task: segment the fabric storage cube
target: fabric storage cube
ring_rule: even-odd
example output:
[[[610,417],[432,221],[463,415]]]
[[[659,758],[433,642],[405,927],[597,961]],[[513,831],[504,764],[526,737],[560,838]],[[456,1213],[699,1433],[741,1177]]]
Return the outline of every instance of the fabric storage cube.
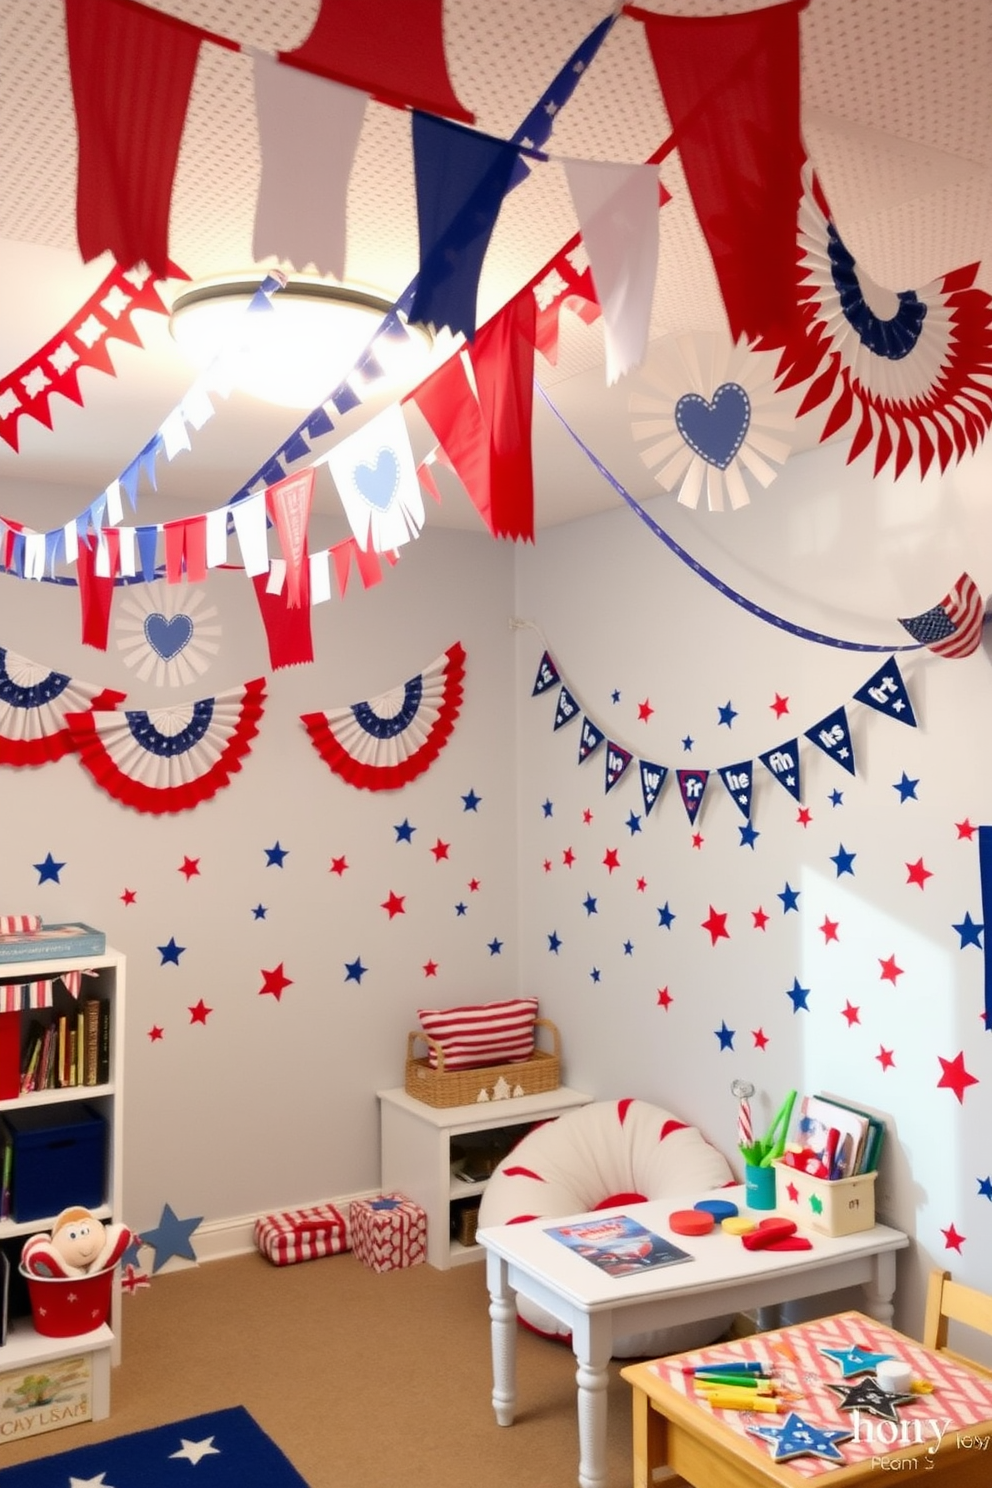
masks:
[[[391,1193],[372,1200],[355,1199],[351,1205],[351,1235],[354,1254],[367,1266],[378,1273],[423,1263],[426,1259],[426,1241],[427,1223],[425,1211],[416,1203],[400,1193]]]
[[[338,1209],[328,1204],[270,1214],[257,1218],[254,1228],[254,1242],[259,1251],[274,1264],[283,1266],[342,1252],[351,1248],[347,1221]]]
[[[95,1210],[105,1201],[107,1133],[105,1118],[88,1104],[52,1107],[27,1107],[6,1112],[4,1118],[11,1136],[13,1146],[11,1212],[13,1220],[20,1223],[54,1216],[72,1205]]]

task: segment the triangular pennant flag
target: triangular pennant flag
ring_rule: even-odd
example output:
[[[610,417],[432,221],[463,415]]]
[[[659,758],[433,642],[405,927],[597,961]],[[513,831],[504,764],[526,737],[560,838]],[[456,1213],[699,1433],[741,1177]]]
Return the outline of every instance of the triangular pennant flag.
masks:
[[[114,577],[118,569],[119,532],[111,527],[97,536],[83,535],[79,543],[76,568],[82,618],[82,643],[106,652],[108,640],[110,615],[114,589]],[[108,572],[101,575],[97,573],[97,557],[105,550],[108,560]]]
[[[417,470],[401,405],[393,403],[333,447],[325,458],[355,538],[361,550],[385,551],[397,548],[419,535],[426,518]]]
[[[319,274],[345,278],[348,183],[363,124],[368,94],[279,63],[273,58],[257,52],[254,58],[255,99],[261,160],[261,172],[254,220],[253,259],[258,263],[271,255],[303,272],[311,263]],[[308,150],[320,150],[320,189],[313,189]]]
[[[569,722],[579,714],[580,710],[579,704],[564,684],[560,692],[557,704],[553,728],[556,731]]]
[[[281,61],[336,80],[395,107],[421,109],[470,123],[475,119],[457,100],[448,77],[443,40],[443,0],[406,0],[399,6],[392,0],[363,0],[359,6],[348,0],[323,0],[307,41],[294,50],[278,54]]]
[[[589,257],[594,290],[604,318],[607,382],[610,386],[644,359],[657,274],[659,243],[659,190],[657,166],[568,159],[564,167],[582,238]]]
[[[266,489],[266,504],[269,515],[276,527],[286,567],[287,583],[287,603],[290,608],[309,607],[309,563],[308,532],[315,472],[312,467],[286,477]]]
[[[822,719],[810,729],[805,732],[805,737],[818,747],[835,759],[852,775],[856,774],[854,750],[845,708],[841,706]]]
[[[271,667],[275,670],[290,666],[313,663],[314,658],[311,627],[311,613],[309,605],[289,608],[284,585],[282,593],[271,593],[266,590],[268,574],[255,574],[252,579],[268,645]]]
[[[447,327],[471,340],[475,335],[477,290],[486,250],[520,153],[514,145],[415,110],[412,127],[420,251],[420,264],[409,320],[435,328]]]
[[[676,773],[681,797],[690,825],[694,824],[699,812],[709,775],[709,771],[693,769],[677,769]]]
[[[202,32],[175,17],[127,0],[64,0],[70,73],[78,136],[76,214],[77,242],[84,263],[108,250],[123,269],[144,262],[158,278],[169,276],[168,231],[172,189]]]
[[[719,768],[718,773],[731,797],[746,820],[750,820],[753,785],[753,764],[751,760],[748,760]]]
[[[578,756],[578,764],[590,758],[605,740],[606,734],[587,716],[583,717]]]
[[[613,741],[607,741],[605,772],[605,793],[609,793],[622,777],[631,763],[634,755]]]
[[[639,770],[643,802],[646,816],[650,813],[661,792],[667,777],[668,768],[642,759],[639,763]]]
[[[490,485],[491,469],[490,440],[476,396],[468,377],[462,354],[455,354],[411,392],[411,396],[432,429],[447,463],[457,476],[490,531],[494,530]]]
[[[759,758],[769,771],[797,801],[801,801],[801,784],[798,739],[794,738],[759,756]]]
[[[913,727],[917,726],[915,714],[895,657],[890,657],[854,695],[854,699]]]
[[[488,488],[491,530],[494,536],[534,541],[534,487],[532,461],[532,426],[536,306],[532,292],[527,291],[512,300],[480,330],[468,352],[474,374],[482,420],[488,431],[489,455]]]
[[[549,653],[545,650],[540,661],[531,696],[538,696],[560,681],[560,676],[554,663]]]

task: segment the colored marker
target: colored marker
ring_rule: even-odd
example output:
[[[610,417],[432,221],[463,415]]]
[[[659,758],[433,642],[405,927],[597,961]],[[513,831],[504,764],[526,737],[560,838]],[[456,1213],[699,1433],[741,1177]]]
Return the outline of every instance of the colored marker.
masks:
[[[760,1361],[726,1361],[694,1366],[683,1366],[683,1373],[698,1374],[717,1371],[722,1374],[729,1373],[742,1373],[740,1372],[763,1374],[768,1372],[768,1367]]]
[[[706,1397],[710,1405],[715,1409],[738,1410],[751,1410],[768,1413],[779,1413],[779,1404],[774,1398],[766,1396],[754,1396],[738,1395],[727,1393],[715,1393]]]
[[[753,1374],[712,1372],[714,1373],[697,1374],[694,1378],[694,1382],[698,1387],[719,1385],[745,1389],[758,1390],[763,1386],[768,1389],[772,1382]]]

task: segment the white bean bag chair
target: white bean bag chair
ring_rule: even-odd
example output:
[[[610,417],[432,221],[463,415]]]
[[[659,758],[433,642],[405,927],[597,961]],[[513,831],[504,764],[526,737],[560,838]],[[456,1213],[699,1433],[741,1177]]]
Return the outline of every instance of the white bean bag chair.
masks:
[[[728,1163],[696,1127],[687,1125],[667,1110],[637,1099],[593,1103],[568,1112],[530,1131],[496,1167],[483,1193],[479,1215],[479,1227],[557,1218],[603,1208],[670,1197],[702,1196],[736,1181]],[[718,1339],[726,1330],[733,1317],[721,1316],[699,1323],[675,1325],[618,1339],[613,1351],[616,1358],[655,1357],[702,1347]],[[569,1341],[569,1334],[558,1320],[524,1296],[518,1296],[518,1320],[543,1336]]]

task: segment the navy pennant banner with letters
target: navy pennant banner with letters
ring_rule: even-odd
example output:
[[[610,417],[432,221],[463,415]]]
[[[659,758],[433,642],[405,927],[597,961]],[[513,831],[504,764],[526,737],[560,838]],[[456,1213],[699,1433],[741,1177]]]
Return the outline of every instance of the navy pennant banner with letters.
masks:
[[[852,775],[856,774],[854,751],[845,709],[842,705],[804,733],[805,737],[818,747],[835,759]]]
[[[694,824],[699,812],[710,772],[704,770],[688,769],[677,769],[676,774],[682,800],[690,825]]]
[[[758,757],[770,772],[797,801],[801,801],[800,766],[797,737],[774,748]]]
[[[746,820],[750,820],[753,783],[753,761],[742,761],[737,764],[721,767],[718,772],[728,792]]]
[[[578,702],[563,684],[560,692],[553,726],[556,731],[576,717],[581,711]]]
[[[532,692],[532,696],[540,695],[554,685],[560,682],[560,676],[548,652],[546,650],[541,659]]]
[[[863,686],[853,694],[855,699],[912,727],[917,727],[915,714],[895,658],[890,657]]]
[[[605,733],[586,716],[583,720],[578,757],[578,762],[582,763],[594,753],[604,741],[606,737]]]
[[[609,792],[620,780],[631,763],[633,755],[628,751],[612,741],[607,741],[605,776],[605,794]]]
[[[668,772],[667,767],[644,760],[640,760],[639,767],[642,795],[646,816],[650,813],[662,791]]]

